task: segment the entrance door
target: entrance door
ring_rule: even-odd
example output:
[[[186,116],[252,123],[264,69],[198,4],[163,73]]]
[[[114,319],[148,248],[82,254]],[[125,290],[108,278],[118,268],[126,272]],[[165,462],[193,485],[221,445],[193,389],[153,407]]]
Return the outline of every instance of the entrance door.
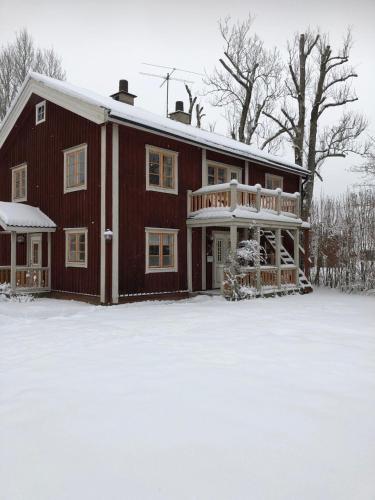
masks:
[[[213,234],[214,251],[213,270],[213,288],[220,288],[223,281],[223,273],[224,269],[230,249],[230,235],[229,231],[227,232],[218,231]]]
[[[29,259],[30,267],[42,267],[42,237],[39,233],[39,235],[30,235]]]

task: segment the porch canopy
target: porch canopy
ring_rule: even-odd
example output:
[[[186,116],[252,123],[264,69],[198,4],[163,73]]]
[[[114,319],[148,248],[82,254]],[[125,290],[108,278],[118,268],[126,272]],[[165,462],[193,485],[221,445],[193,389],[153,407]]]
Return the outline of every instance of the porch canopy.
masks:
[[[11,245],[10,252],[10,266],[0,266],[0,280],[6,283],[10,283],[12,291],[21,290],[43,291],[50,289],[51,248],[51,233],[56,230],[56,224],[38,208],[21,203],[9,202],[0,202],[0,230],[0,235],[10,235],[10,241]],[[17,266],[17,234],[22,234],[43,233],[47,233],[48,237],[48,267],[42,267],[42,261],[40,265],[26,266]]]
[[[38,208],[21,203],[9,202],[0,202],[0,225],[4,231],[18,233],[45,232],[54,232],[56,229],[56,224]]]

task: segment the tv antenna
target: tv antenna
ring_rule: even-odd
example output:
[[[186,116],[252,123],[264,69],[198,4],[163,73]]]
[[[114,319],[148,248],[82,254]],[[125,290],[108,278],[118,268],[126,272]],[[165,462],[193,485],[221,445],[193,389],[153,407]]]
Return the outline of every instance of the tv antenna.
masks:
[[[141,63],[144,65],[160,68],[166,69],[169,71],[164,75],[156,74],[152,73],[140,72],[142,75],[154,77],[159,78],[163,80],[159,88],[163,87],[164,84],[166,84],[166,116],[169,117],[169,81],[179,81],[185,83],[195,83],[190,80],[172,77],[172,76],[176,71],[198,75],[203,76],[201,73],[185,70],[179,68],[156,65],[148,63]]]

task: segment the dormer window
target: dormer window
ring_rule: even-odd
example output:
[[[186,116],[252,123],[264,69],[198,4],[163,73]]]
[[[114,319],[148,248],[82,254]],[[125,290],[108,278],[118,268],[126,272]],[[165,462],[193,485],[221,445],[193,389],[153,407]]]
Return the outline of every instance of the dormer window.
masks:
[[[46,118],[46,101],[45,101],[38,103],[36,106],[36,125],[45,122]]]

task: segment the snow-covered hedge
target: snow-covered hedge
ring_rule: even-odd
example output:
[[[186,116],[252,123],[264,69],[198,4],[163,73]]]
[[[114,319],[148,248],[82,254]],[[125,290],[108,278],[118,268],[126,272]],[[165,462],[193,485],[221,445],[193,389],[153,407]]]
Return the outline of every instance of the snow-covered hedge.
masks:
[[[235,252],[230,252],[229,254],[227,263],[224,269],[224,279],[222,289],[223,296],[228,300],[234,301],[252,298],[256,297],[257,291],[255,286],[243,285],[243,279],[247,275],[243,272],[243,268],[253,266],[258,258],[261,263],[266,261],[266,253],[264,248],[255,240],[242,240]]]
[[[34,300],[34,299],[33,295],[29,294],[14,294],[9,283],[0,283],[0,301],[5,302],[5,301],[20,302],[30,302]]]

